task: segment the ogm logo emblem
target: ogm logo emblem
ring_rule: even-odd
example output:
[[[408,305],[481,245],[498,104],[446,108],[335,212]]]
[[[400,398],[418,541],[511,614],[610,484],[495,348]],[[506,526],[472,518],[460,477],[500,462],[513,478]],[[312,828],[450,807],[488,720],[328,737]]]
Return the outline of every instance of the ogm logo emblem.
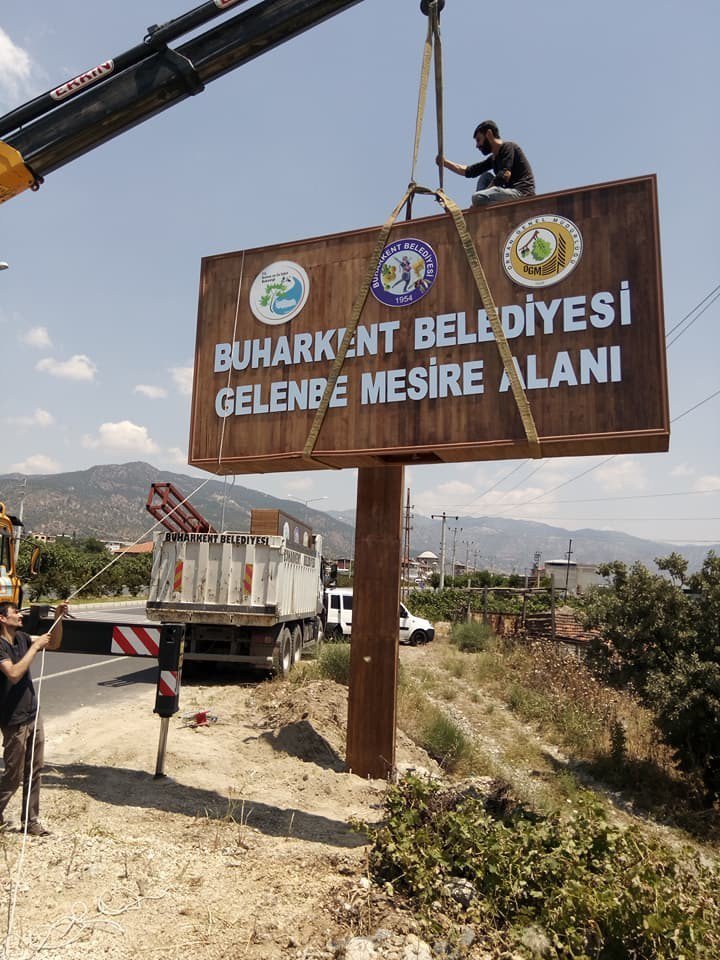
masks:
[[[300,313],[309,297],[310,285],[308,275],[300,265],[291,261],[276,261],[263,269],[256,277],[250,290],[249,301],[251,309],[256,318],[266,325],[277,325],[287,323]]]
[[[550,286],[566,278],[576,267],[582,255],[583,241],[578,226],[563,216],[549,214],[537,216],[525,221],[513,230],[503,248],[503,266],[510,279],[523,286],[535,288]]]

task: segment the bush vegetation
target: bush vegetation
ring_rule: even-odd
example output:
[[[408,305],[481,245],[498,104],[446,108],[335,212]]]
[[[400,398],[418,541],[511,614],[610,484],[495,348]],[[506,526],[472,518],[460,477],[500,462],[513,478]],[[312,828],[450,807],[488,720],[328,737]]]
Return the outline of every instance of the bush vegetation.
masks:
[[[708,819],[702,810],[702,784],[698,776],[680,772],[672,747],[664,740],[653,713],[628,691],[613,688],[595,675],[586,662],[567,655],[554,642],[510,642],[497,639],[491,647],[467,658],[469,662],[464,678],[477,684],[502,701],[520,718],[534,725],[547,738],[561,747],[576,769],[583,769],[593,777],[627,792],[637,805],[704,838],[712,837],[718,829],[713,818]]]
[[[333,643],[323,645],[318,658],[318,663],[320,675],[337,683],[348,686],[350,674],[350,643]]]
[[[69,597],[114,559],[114,555],[109,552],[101,542],[93,538],[79,539],[62,538],[52,543],[44,544],[42,548],[41,572],[35,580],[27,581],[32,550],[36,544],[32,541],[24,541],[21,545],[19,564],[19,574],[27,583],[27,599],[32,601],[61,599]],[[135,597],[148,589],[152,564],[152,554],[123,556],[79,593],[79,597],[98,596],[116,596],[127,592]]]
[[[410,678],[401,670],[400,675],[398,705],[398,722],[400,727],[412,740],[426,751],[446,772],[459,775],[482,772],[482,759],[472,741],[456,722],[446,715],[424,690],[425,682],[414,677]]]
[[[484,611],[491,614],[521,614],[523,607],[522,591],[511,593],[489,588],[486,595],[483,591],[456,586],[451,586],[441,590],[415,590],[410,592],[406,604],[412,613],[435,622],[440,621],[459,622],[467,620],[468,611],[478,614]],[[548,612],[551,607],[550,591],[546,592],[527,594],[525,602],[526,614]]]
[[[409,776],[389,791],[385,803],[385,818],[381,825],[368,828],[372,846],[369,865],[377,881],[389,883],[423,914],[430,929],[442,929],[445,919],[477,923],[489,939],[521,956],[543,955],[565,960],[593,957],[599,960],[657,960],[709,958],[720,956],[720,884],[717,876],[694,852],[670,853],[632,828],[622,829],[609,823],[599,803],[583,794],[568,815],[539,816],[512,804],[490,805],[472,794],[449,793],[427,780]],[[466,902],[462,906],[456,901],[459,884]]]
[[[614,686],[633,690],[654,715],[667,743],[673,748],[683,771],[701,776],[708,807],[720,799],[720,558],[710,551],[697,575],[687,576],[687,562],[676,553],[655,562],[666,575],[654,574],[638,562],[631,567],[617,562],[600,569],[612,581],[609,588],[596,588],[588,597],[584,611],[585,624],[599,631],[599,639],[592,644],[591,653],[595,668]]]
[[[477,652],[485,650],[494,643],[495,635],[489,626],[478,622],[454,623],[451,633],[450,642],[463,652]]]

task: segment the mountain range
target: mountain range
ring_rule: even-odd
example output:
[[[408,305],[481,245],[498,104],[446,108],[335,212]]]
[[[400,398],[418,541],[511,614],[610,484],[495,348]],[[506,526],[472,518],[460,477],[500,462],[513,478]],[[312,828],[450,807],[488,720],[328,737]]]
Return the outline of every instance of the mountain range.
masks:
[[[0,500],[5,500],[8,512],[18,514],[20,497],[24,490],[24,519],[27,532],[133,542],[148,532],[153,521],[144,508],[152,481],[171,482],[186,496],[200,485],[196,477],[164,471],[144,462],[95,466],[83,471],[43,475],[8,474],[0,477]],[[572,539],[572,559],[578,562],[597,563],[613,560],[640,561],[651,567],[655,558],[676,551],[687,558],[691,569],[697,569],[710,548],[720,553],[720,544],[704,546],[670,544],[638,538],[619,532],[590,529],[570,530],[531,521],[483,516],[465,517],[446,525],[446,558],[480,568],[522,572],[532,567],[535,553],[540,553],[543,561],[565,558]],[[192,504],[218,529],[247,531],[252,508],[277,508],[308,523],[323,539],[324,553],[332,558],[353,556],[355,510],[325,512],[304,506],[299,501],[278,499],[251,488],[211,478],[191,499]],[[411,556],[425,551],[440,552],[441,522],[418,514],[412,518]]]

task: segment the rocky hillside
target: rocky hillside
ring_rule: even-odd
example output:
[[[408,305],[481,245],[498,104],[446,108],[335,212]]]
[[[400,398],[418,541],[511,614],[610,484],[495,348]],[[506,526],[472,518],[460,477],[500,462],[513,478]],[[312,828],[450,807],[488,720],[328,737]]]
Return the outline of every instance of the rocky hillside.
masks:
[[[145,462],[96,466],[84,471],[28,477],[24,511],[27,530],[55,535],[61,534],[133,541],[152,525],[144,506],[152,481],[170,481],[187,496],[200,485],[197,477],[163,471]],[[640,561],[652,567],[654,559],[676,550],[689,559],[691,569],[697,569],[711,546],[682,546],[642,539],[618,532],[587,529],[573,531],[536,522],[493,517],[464,517],[448,525],[446,546],[448,566],[452,562],[454,541],[455,560],[482,568],[522,573],[531,568],[535,552],[540,552],[544,561],[564,558],[571,538],[573,542],[573,560],[586,564],[619,560],[629,563]],[[326,512],[306,507],[296,501],[279,499],[229,481],[226,488],[225,529],[247,530],[252,508],[276,508],[309,522],[315,532],[322,534],[326,556],[348,557],[353,555],[355,511]],[[217,528],[221,526],[225,486],[222,481],[210,480],[191,501]],[[415,514],[410,547],[413,557],[428,549],[439,554],[440,521]],[[6,497],[8,511],[16,510],[22,474],[0,476],[0,498]],[[454,538],[452,528],[459,528]],[[720,543],[713,548],[720,553]]]

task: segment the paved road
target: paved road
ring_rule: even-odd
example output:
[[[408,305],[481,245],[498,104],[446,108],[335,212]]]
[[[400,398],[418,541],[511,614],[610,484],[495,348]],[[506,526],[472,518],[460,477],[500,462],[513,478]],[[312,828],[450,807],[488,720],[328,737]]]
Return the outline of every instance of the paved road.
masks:
[[[146,689],[148,710],[153,710],[155,686],[157,677],[157,662],[154,658],[93,656],[82,654],[68,654],[61,651],[46,653],[43,680],[39,685],[41,666],[38,657],[32,670],[36,685],[40,689],[42,711],[46,718],[60,716],[79,706],[119,702],[142,686]],[[77,606],[73,612],[78,619],[141,623],[146,622],[144,605],[130,607],[118,606],[84,610]]]
[[[157,677],[157,661],[150,657],[111,657],[64,653],[60,651],[46,653],[43,679],[40,684],[41,665],[40,658],[36,659],[32,671],[36,686],[40,689],[42,713],[47,718],[58,717],[80,706],[116,704],[134,695],[139,688],[144,688],[143,701],[150,712],[154,708]],[[226,683],[230,679],[236,683],[258,683],[264,676],[248,668],[234,666],[197,663],[183,673],[183,687],[188,688],[196,684],[205,685],[216,680],[219,672]],[[86,610],[76,606],[72,611],[78,619],[120,623],[151,623],[146,619],[144,605],[132,606],[105,606]]]

